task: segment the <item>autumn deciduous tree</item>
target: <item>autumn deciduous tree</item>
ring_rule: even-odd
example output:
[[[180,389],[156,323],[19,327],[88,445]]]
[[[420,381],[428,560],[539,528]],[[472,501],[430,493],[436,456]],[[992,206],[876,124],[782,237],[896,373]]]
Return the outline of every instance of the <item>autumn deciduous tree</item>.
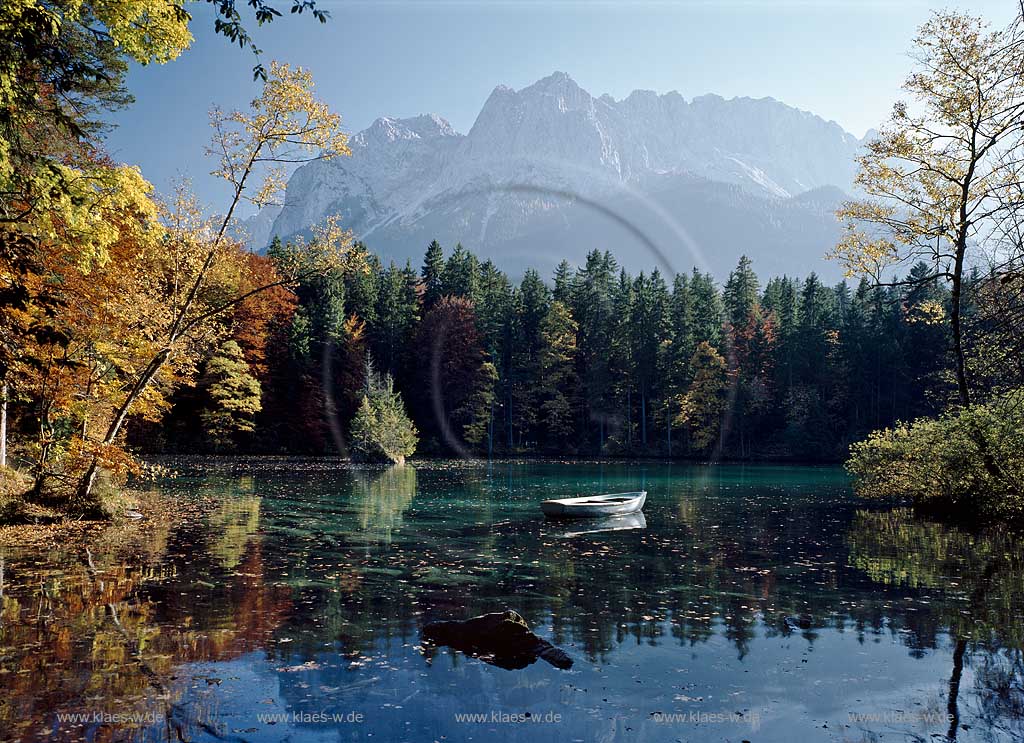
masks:
[[[948,283],[950,292],[948,303],[954,379],[965,426],[989,479],[1013,490],[1011,469],[1001,465],[986,437],[981,415],[971,414],[979,392],[968,357],[964,326],[964,308],[970,264],[998,258],[1006,235],[1021,235],[1021,184],[1024,180],[1024,19],[1020,15],[1006,28],[991,30],[982,19],[955,12],[940,12],[920,28],[913,53],[918,65],[903,86],[914,100],[896,104],[891,120],[861,157],[857,183],[871,198],[847,203],[838,214],[846,223],[845,236],[833,252],[851,274],[867,274],[877,282],[925,287],[937,279]],[[894,278],[894,271],[916,263],[925,269],[904,279]],[[909,428],[899,435],[912,436]]]
[[[216,108],[211,116],[215,135],[209,151],[219,158],[215,173],[231,184],[232,196],[225,214],[214,226],[203,221],[194,207],[178,217],[169,232],[170,243],[186,247],[198,259],[174,278],[171,317],[158,333],[158,349],[143,367],[123,380],[127,391],[97,444],[105,448],[113,445],[130,413],[165,365],[222,314],[252,296],[273,287],[294,283],[305,273],[330,271],[343,265],[351,238],[332,220],[316,232],[313,243],[301,242],[281,250],[276,257],[281,278],[266,285],[223,293],[205,291],[211,279],[226,268],[224,256],[232,247],[224,237],[236,208],[244,199],[259,205],[267,203],[283,188],[280,169],[283,164],[330,158],[349,153],[346,135],[339,131],[340,118],[314,97],[312,77],[308,71],[273,62],[261,96],[252,101],[248,110],[225,113]],[[98,457],[89,464],[78,488],[79,500],[88,501],[100,464]]]
[[[11,0],[0,3],[0,308],[0,387],[7,397],[55,411],[48,402],[32,398],[41,368],[57,358],[43,349],[66,348],[70,357],[59,361],[66,369],[78,363],[74,356],[93,345],[76,343],[65,330],[79,328],[91,316],[65,317],[63,292],[81,299],[72,267],[100,286],[95,273],[115,261],[115,243],[126,244],[125,229],[150,230],[155,237],[156,207],[150,198],[150,188],[136,168],[114,164],[103,156],[101,138],[109,112],[132,102],[124,84],[129,64],[166,63],[176,58],[192,43],[191,16],[182,3],[159,0]],[[215,31],[256,52],[234,2],[214,2]],[[260,25],[280,16],[273,0],[255,0],[247,4]],[[322,22],[327,14],[315,8],[315,0],[293,0],[292,13],[307,11]],[[136,373],[134,367],[115,365],[114,375]],[[90,383],[87,398],[96,399],[98,385]],[[257,62],[255,74],[267,79],[262,65]],[[0,425],[0,451],[7,443]],[[139,338],[133,353],[139,354],[144,344]],[[32,382],[22,378],[23,374],[37,374]],[[42,357],[32,357],[31,348],[41,351]],[[110,448],[112,442],[100,441],[97,446]],[[90,358],[104,356],[89,349]]]
[[[965,352],[962,315],[965,272],[970,252],[981,258],[992,245],[993,236],[1005,231],[1006,219],[1019,224],[1020,199],[1010,198],[1024,178],[1024,23],[1019,17],[1005,29],[990,30],[982,19],[955,12],[938,12],[918,30],[913,54],[918,66],[903,85],[912,100],[896,103],[890,122],[884,126],[862,156],[856,183],[870,198],[848,202],[837,214],[845,223],[845,234],[833,253],[851,275],[868,275],[879,283],[907,283],[896,272],[922,261],[933,270],[908,280],[923,284],[939,278],[949,282],[953,364],[960,403],[966,407],[972,403],[972,387]]]
[[[74,223],[102,230],[102,223],[89,221],[89,195],[96,181],[110,185],[126,171],[96,160],[96,133],[101,130],[98,110],[118,108],[131,100],[123,85],[129,62],[162,63],[176,58],[191,42],[188,13],[178,5],[157,0],[11,0],[0,4],[0,222],[6,229],[36,238],[52,237],[57,223]]]
[[[707,342],[703,341],[697,347],[689,365],[693,371],[693,380],[683,397],[680,411],[676,420],[677,424],[685,426],[689,433],[691,447],[697,451],[706,451],[719,441],[722,417],[726,407],[726,395],[729,383],[726,360]]]
[[[253,253],[245,253],[243,279],[240,289],[245,294],[258,287],[270,287],[265,290],[250,295],[235,306],[231,319],[232,337],[237,342],[254,374],[263,386],[269,383],[273,356],[280,355],[287,340],[287,335],[296,307],[296,298],[294,292],[282,285],[277,285],[282,278],[270,258]]]
[[[95,439],[123,398],[123,375],[134,373],[157,348],[152,332],[168,314],[161,285],[173,258],[161,242],[163,230],[154,225],[158,209],[148,195],[148,184],[138,178],[137,189],[94,201],[95,219],[104,221],[103,255],[84,265],[77,260],[83,255],[80,243],[60,228],[56,236],[24,243],[31,260],[17,278],[5,273],[7,290],[21,299],[3,311],[5,331],[14,323],[32,331],[18,335],[5,370],[15,394],[29,405],[36,434],[28,450],[38,492],[48,479],[63,479],[92,457],[114,472],[125,469],[127,458],[117,446],[97,444]],[[183,353],[156,378],[157,385],[137,401],[136,413],[151,420],[160,414],[164,403],[161,391],[180,374],[186,374],[196,358]]]
[[[541,383],[539,394],[541,401],[541,419],[544,425],[545,440],[548,446],[565,446],[575,429],[575,414],[578,408],[579,383],[575,367],[577,325],[566,306],[556,300],[551,305],[541,324],[540,332],[542,344],[539,353],[539,376]]]
[[[109,378],[104,370],[104,348],[117,348],[114,355],[135,357],[145,345],[145,338],[128,338],[125,323],[146,323],[142,313],[154,308],[147,302],[131,300],[149,280],[138,269],[154,258],[160,229],[154,229],[159,210],[151,198],[151,187],[134,168],[116,167],[102,158],[81,154],[74,188],[47,205],[34,200],[32,209],[17,215],[9,214],[10,221],[0,227],[0,380],[14,400],[31,400],[40,414],[37,442],[58,434],[49,421],[61,419],[74,398],[80,406],[107,388]],[[78,398],[73,392],[83,364],[99,375]],[[44,462],[52,448],[48,444],[30,453],[37,476],[45,470]],[[17,191],[19,179],[26,176],[22,174],[7,182]],[[103,300],[106,292],[112,293],[109,303]]]
[[[129,64],[165,63],[177,58],[192,43],[191,16],[182,4],[163,0],[11,0],[0,4],[0,244],[19,247],[19,260],[5,256],[5,285],[21,301],[46,302],[46,297],[30,298],[31,278],[24,272],[45,273],[37,253],[41,242],[68,240],[77,252],[71,259],[82,268],[105,263],[107,247],[116,236],[109,223],[98,217],[103,203],[119,199],[139,205],[138,196],[150,190],[136,168],[112,164],[102,156],[101,135],[107,113],[132,102],[124,84]],[[233,2],[215,3],[215,30],[236,42],[252,45]],[[261,25],[280,15],[270,0],[257,0],[249,4]],[[295,0],[293,11],[308,10],[322,22],[327,16],[310,0]],[[0,377],[5,376],[12,360],[0,354]],[[5,323],[6,331],[18,332],[17,323]]]

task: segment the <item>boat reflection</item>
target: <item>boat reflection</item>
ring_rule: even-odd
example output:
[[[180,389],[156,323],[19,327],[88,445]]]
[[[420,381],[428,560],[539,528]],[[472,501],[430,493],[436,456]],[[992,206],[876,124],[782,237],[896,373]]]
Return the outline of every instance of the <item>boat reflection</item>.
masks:
[[[609,532],[643,529],[647,528],[646,518],[642,512],[638,513],[585,520],[568,525],[545,525],[543,535],[558,538],[571,538]]]

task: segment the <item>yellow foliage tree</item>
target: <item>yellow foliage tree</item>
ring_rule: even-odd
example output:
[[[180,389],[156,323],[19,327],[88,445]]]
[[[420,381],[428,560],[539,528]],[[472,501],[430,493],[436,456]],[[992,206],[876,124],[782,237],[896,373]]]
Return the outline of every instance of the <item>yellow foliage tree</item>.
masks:
[[[696,348],[689,365],[693,372],[693,380],[681,399],[680,411],[675,420],[676,425],[685,426],[689,433],[691,446],[698,451],[708,450],[719,440],[722,416],[726,408],[726,394],[729,386],[727,362],[708,342],[703,341]]]
[[[194,376],[196,364],[226,330],[221,313],[261,290],[294,280],[294,275],[252,276],[240,247],[224,239],[226,226],[255,169],[271,162],[339,154],[346,151],[336,116],[312,96],[309,73],[274,65],[270,78],[259,63],[253,72],[266,83],[250,114],[235,114],[222,122],[219,143],[226,157],[219,170],[235,187],[231,210],[219,226],[205,223],[193,202],[179,198],[163,209],[153,201],[151,187],[136,168],[117,165],[103,155],[96,133],[104,128],[99,114],[131,102],[123,82],[130,63],[165,63],[178,57],[192,42],[190,13],[177,0],[8,0],[0,4],[0,396],[4,423],[8,398],[32,402],[39,432],[30,449],[39,489],[46,480],[84,469],[88,473],[78,489],[86,504],[98,469],[123,470],[132,462],[116,441],[128,413],[154,418],[165,408],[167,391]],[[287,275],[328,264],[347,248],[347,238],[332,235],[332,240],[297,246],[281,258]],[[233,3],[214,3],[216,32],[258,53]],[[271,0],[254,0],[247,5],[261,25],[281,15]],[[292,13],[308,11],[322,23],[328,16],[310,0],[292,0]],[[275,192],[281,179],[266,177],[253,200],[258,202]],[[5,426],[0,424],[0,459],[6,451]]]
[[[111,235],[91,218],[93,201],[119,193],[121,186],[129,185],[128,193],[135,192],[141,178],[136,171],[114,167],[93,157],[95,144],[92,134],[100,127],[90,115],[96,107],[113,108],[130,100],[122,87],[128,60],[143,64],[167,62],[177,57],[193,41],[188,26],[190,17],[179,4],[163,0],[5,0],[0,8],[0,116],[0,220],[10,228],[52,238],[57,227],[82,230],[94,243],[84,258],[102,258],[103,241]]]
[[[346,135],[339,131],[340,118],[314,96],[312,77],[308,71],[273,62],[261,96],[252,101],[248,111],[225,114],[215,108],[210,118],[215,133],[209,151],[218,155],[218,167],[213,171],[232,186],[232,197],[224,216],[212,224],[203,218],[194,201],[180,195],[168,221],[168,252],[183,259],[173,272],[173,296],[166,303],[166,319],[154,334],[155,349],[145,365],[122,379],[124,393],[96,447],[103,450],[114,445],[128,417],[150,392],[152,384],[168,363],[196,346],[197,340],[210,333],[223,313],[259,292],[298,281],[305,275],[346,267],[351,239],[333,220],[315,233],[313,242],[298,241],[277,256],[282,275],[275,280],[242,290],[229,278],[240,266],[232,258],[238,247],[225,237],[238,204],[244,200],[263,205],[283,187],[276,166],[349,154]],[[76,493],[81,502],[88,503],[102,460],[97,456],[88,464]]]
[[[83,265],[80,244],[58,220],[54,236],[29,243],[34,260],[43,270],[23,272],[20,279],[31,297],[44,297],[46,301],[26,301],[7,308],[4,320],[35,331],[22,334],[5,373],[19,396],[35,401],[36,437],[30,450],[37,487],[79,471],[88,458],[97,458],[109,470],[119,472],[131,464],[119,447],[95,443],[93,433],[104,426],[124,398],[123,380],[145,365],[157,346],[159,325],[167,316],[168,299],[173,297],[173,278],[181,265],[181,257],[165,249],[167,232],[157,219],[157,207],[149,197],[148,185],[139,179],[132,194],[137,207],[126,209],[127,189],[118,198],[97,202],[95,218],[104,220],[103,256]],[[196,359],[183,353],[176,363],[166,367],[160,385],[139,398],[135,411],[153,419],[165,408],[163,393],[180,377],[187,376]]]
[[[831,255],[843,264],[848,275],[868,275],[881,284],[927,283],[940,279],[950,283],[954,365],[960,401],[965,407],[971,404],[971,388],[965,361],[961,311],[965,265],[970,250],[984,252],[1007,227],[1007,220],[1019,227],[1020,184],[1024,175],[1024,26],[1021,17],[1005,28],[991,31],[981,19],[955,12],[938,12],[918,30],[913,56],[918,66],[903,85],[912,100],[895,104],[892,117],[860,158],[856,183],[869,197],[846,203],[838,213],[846,231]],[[904,281],[896,277],[899,269],[921,261],[933,267],[932,271]]]

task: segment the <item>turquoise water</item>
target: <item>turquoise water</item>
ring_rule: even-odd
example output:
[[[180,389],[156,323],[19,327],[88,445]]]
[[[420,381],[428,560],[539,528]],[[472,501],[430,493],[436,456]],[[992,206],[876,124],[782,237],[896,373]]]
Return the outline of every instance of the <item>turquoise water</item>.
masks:
[[[967,535],[895,510],[857,502],[842,471],[834,468],[523,463],[422,463],[396,470],[358,469],[326,460],[196,461],[175,462],[179,476],[158,486],[182,497],[181,524],[153,532],[134,524],[91,538],[88,555],[80,548],[6,551],[0,682],[7,690],[0,715],[9,739],[32,740],[461,741],[570,741],[1015,740],[1024,734],[1024,669],[1020,620],[1024,607],[1024,549],[1008,534]],[[419,639],[424,623],[507,609],[518,611],[538,634],[566,651],[575,663],[567,671],[541,661],[512,671]],[[644,489],[649,492],[642,528],[601,531],[543,521],[537,505],[543,498]]]

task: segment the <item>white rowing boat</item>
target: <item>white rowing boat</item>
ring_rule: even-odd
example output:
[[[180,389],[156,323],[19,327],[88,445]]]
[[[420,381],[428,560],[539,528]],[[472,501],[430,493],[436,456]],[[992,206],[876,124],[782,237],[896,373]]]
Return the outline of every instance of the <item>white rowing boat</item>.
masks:
[[[647,495],[646,491],[632,492],[547,500],[541,503],[541,508],[545,515],[551,518],[587,518],[617,516],[635,513],[642,509]]]

